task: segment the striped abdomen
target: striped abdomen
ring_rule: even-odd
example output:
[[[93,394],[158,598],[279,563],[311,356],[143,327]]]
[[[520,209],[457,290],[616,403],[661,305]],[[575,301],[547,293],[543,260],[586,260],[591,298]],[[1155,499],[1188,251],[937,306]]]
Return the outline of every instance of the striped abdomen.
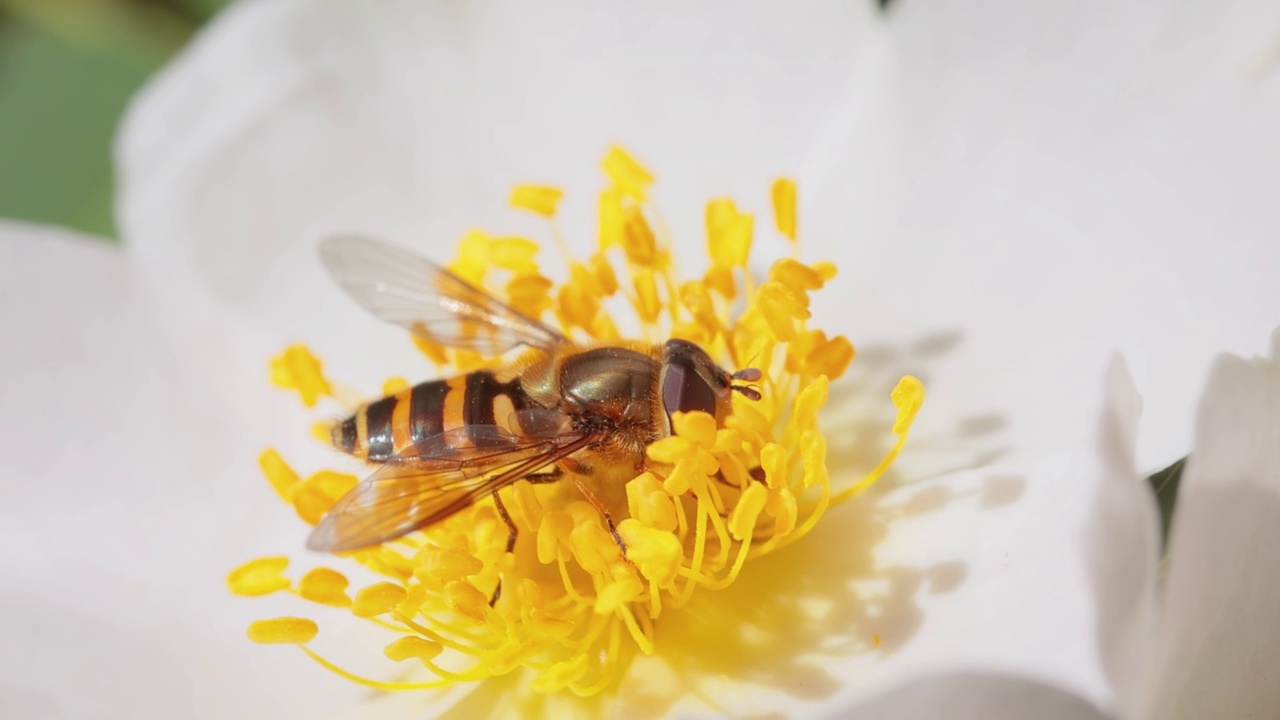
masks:
[[[334,426],[331,440],[339,450],[376,462],[384,462],[405,448],[446,430],[469,425],[497,425],[506,428],[511,414],[533,404],[521,386],[519,377],[502,383],[490,371],[479,371],[449,379],[427,382],[371,403],[346,420]]]

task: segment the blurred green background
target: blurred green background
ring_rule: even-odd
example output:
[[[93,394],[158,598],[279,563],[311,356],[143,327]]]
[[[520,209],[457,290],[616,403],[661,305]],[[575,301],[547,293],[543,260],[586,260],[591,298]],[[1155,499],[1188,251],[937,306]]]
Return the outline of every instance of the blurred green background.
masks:
[[[132,93],[229,0],[0,0],[0,217],[63,225],[105,237],[116,238],[111,208],[112,188],[111,142],[119,119]]]

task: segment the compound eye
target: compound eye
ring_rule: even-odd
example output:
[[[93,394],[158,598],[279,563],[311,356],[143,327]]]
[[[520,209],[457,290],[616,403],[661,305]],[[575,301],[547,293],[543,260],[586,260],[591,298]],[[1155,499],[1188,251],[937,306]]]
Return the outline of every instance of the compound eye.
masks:
[[[687,364],[673,362],[668,365],[664,379],[662,393],[664,406],[667,413],[700,411],[715,416],[717,407],[716,394],[698,372]]]

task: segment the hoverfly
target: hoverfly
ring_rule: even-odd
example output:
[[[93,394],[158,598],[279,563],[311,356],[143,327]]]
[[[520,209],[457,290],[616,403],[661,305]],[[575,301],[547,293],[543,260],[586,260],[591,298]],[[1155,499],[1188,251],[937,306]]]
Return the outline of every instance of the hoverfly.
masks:
[[[526,316],[441,267],[395,245],[358,237],[337,237],[321,243],[320,254],[330,273],[354,300],[377,317],[410,330],[416,337],[450,347],[498,357],[523,345],[527,351],[501,367],[423,383],[368,404],[331,429],[332,445],[380,467],[337,502],[309,536],[308,549],[338,553],[374,546],[441,521],[489,495],[508,528],[507,552],[514,548],[517,530],[497,493],[521,479],[542,483],[568,477],[603,516],[619,546],[626,550],[607,509],[584,480],[591,479],[598,487],[627,482],[644,469],[646,445],[671,433],[671,413],[704,410],[722,423],[730,411],[731,391],[757,400],[761,395],[749,385],[762,377],[757,368],[730,373],[720,368],[699,345],[677,338],[657,345],[639,343],[577,344],[544,323]]]

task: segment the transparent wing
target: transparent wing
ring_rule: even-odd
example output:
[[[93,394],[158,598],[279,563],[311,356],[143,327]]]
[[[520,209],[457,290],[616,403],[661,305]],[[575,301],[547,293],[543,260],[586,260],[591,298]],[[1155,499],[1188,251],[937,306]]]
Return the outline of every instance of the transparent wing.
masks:
[[[552,437],[519,437],[495,425],[479,425],[453,429],[427,439],[411,447],[382,465],[375,473],[341,498],[310,534],[307,548],[327,552],[342,552],[374,546],[445,519],[481,499],[593,443],[595,436],[573,432]]]
[[[424,340],[459,349],[473,350],[490,355],[500,355],[520,345],[546,349],[569,341],[559,332],[540,322],[526,316],[432,262],[390,243],[356,236],[340,236],[324,240],[318,248],[322,259],[331,274],[355,301],[379,318],[406,328]]]

